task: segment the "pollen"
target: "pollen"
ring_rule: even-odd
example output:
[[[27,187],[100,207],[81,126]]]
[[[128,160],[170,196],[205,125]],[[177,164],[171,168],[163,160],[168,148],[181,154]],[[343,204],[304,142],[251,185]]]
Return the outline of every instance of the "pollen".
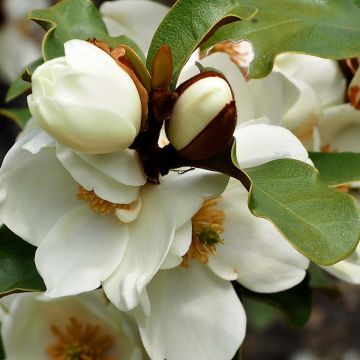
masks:
[[[84,324],[72,317],[71,318],[63,331],[56,326],[51,326],[51,330],[56,339],[54,343],[47,348],[47,353],[50,360],[117,360],[113,357],[106,354],[110,351],[114,344],[114,340],[113,336],[109,335],[102,331],[101,326],[89,324]]]
[[[77,195],[77,199],[87,202],[90,207],[93,211],[102,215],[115,215],[117,209],[130,210],[132,209],[132,204],[116,204],[105,200],[98,197],[94,191],[90,191],[80,186]]]
[[[225,243],[221,237],[224,230],[223,224],[225,217],[224,212],[216,208],[216,206],[220,198],[213,198],[215,199],[206,200],[200,210],[192,217],[192,242],[188,251],[183,257],[182,267],[189,268],[189,259],[194,259],[204,264],[208,263],[209,257],[217,254],[217,245]]]

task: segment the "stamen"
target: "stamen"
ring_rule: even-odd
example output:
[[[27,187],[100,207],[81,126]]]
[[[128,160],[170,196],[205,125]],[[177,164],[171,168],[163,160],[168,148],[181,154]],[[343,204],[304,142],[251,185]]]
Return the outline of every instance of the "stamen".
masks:
[[[247,48],[241,43],[236,43],[232,41],[225,41],[215,45],[212,49],[211,49],[209,53],[223,52],[228,54],[233,63],[239,67],[245,77],[247,76],[249,63],[250,63],[252,55],[251,50]]]
[[[63,331],[56,326],[51,326],[51,330],[56,338],[55,342],[46,349],[50,360],[117,360],[113,357],[107,355],[108,351],[114,346],[114,340],[112,336],[107,334],[103,334],[100,325],[83,324],[74,318],[71,317],[67,326]]]
[[[215,199],[206,200],[200,210],[192,217],[192,242],[188,251],[183,257],[183,261],[182,266],[188,268],[190,259],[194,259],[204,264],[208,263],[209,255],[216,255],[216,246],[225,242],[221,239],[221,235],[224,231],[223,224],[225,216],[223,211],[215,208],[220,198],[213,198]]]
[[[133,208],[133,203],[127,204],[118,204],[112,203],[101,198],[97,196],[95,192],[87,190],[81,186],[80,187],[77,195],[77,199],[87,202],[92,210],[102,215],[115,215],[117,209],[130,210]]]

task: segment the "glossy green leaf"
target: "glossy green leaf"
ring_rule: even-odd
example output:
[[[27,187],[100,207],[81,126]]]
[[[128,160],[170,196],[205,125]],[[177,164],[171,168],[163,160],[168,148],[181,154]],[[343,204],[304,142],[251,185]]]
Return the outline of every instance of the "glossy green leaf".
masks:
[[[276,55],[285,52],[294,52],[305,53],[327,58],[337,59],[354,57],[360,55],[360,44],[359,40],[360,34],[360,10],[359,1],[353,0],[271,0],[240,0],[233,3],[240,3],[245,6],[254,6],[258,8],[258,13],[249,20],[226,25],[220,29],[205,43],[204,47],[212,46],[218,42],[231,39],[235,41],[245,39],[251,41],[255,49],[255,57],[250,67],[250,78],[262,78],[271,72]],[[203,13],[207,12],[207,2],[203,2]]]
[[[5,117],[15,122],[22,129],[24,128],[27,122],[31,117],[31,115],[30,111],[26,108],[22,109],[16,108],[13,109],[9,108],[0,109],[0,115]]]
[[[36,269],[34,261],[35,252],[36,248],[27,243],[13,233],[6,227],[3,225],[0,229],[0,295],[4,296],[15,292],[34,291],[45,291],[45,286],[42,279]]]
[[[298,327],[304,326],[307,322],[311,314],[312,306],[312,291],[309,285],[309,279],[307,276],[300,284],[288,290],[271,294],[256,293],[249,290],[234,281],[233,285],[240,299],[244,300],[248,299],[266,303],[278,309],[286,318],[290,325]]]
[[[31,76],[31,75],[35,70],[37,67],[43,63],[43,59],[38,59],[25,68],[13,82],[10,86],[6,96],[5,102],[9,102],[18,97],[31,90],[31,85],[30,81],[26,81],[24,79],[30,80]]]
[[[341,193],[327,186],[320,181],[318,171],[311,166],[297,160],[281,159],[248,169],[243,169],[252,182],[249,199],[249,208],[255,216],[269,219],[298,251],[315,263],[322,265],[331,265],[347,257],[355,250],[360,238],[360,213],[355,200],[347,194]]]
[[[132,40],[125,36],[111,37],[108,33],[105,25],[99,12],[94,4],[89,0],[63,0],[48,9],[35,10],[30,13],[29,18],[35,21],[47,31],[42,44],[42,53],[45,61],[62,56],[64,52],[63,44],[67,41],[73,39],[79,39],[86,40],[93,38],[104,41],[110,46],[115,48],[121,44],[127,45],[136,51],[144,62],[145,58],[140,49]]]
[[[310,152],[309,155],[313,162],[315,166],[319,171],[321,180],[328,185],[338,185],[345,184],[357,181],[360,181],[360,153],[330,153]]]
[[[230,0],[209,0],[205,1],[193,0],[178,0],[160,25],[155,34],[149,50],[147,65],[149,71],[151,71],[154,58],[161,45],[168,44],[172,51],[174,64],[172,82],[172,88],[174,88],[181,70],[193,52],[216,25],[220,25],[224,21],[232,21],[242,19],[248,19],[258,11],[253,5],[249,6],[244,5],[242,1]]]

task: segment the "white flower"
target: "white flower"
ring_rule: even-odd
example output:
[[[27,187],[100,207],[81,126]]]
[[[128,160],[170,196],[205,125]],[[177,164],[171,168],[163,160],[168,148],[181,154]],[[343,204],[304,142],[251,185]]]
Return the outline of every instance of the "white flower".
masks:
[[[256,292],[271,293],[289,289],[303,280],[309,261],[292,247],[269,221],[254,217],[247,207],[248,193],[237,180],[232,180],[222,196],[205,201],[202,207],[190,222],[177,231],[173,245],[160,271],[147,287],[150,305],[143,303],[143,307],[136,310],[143,342],[151,358],[157,360],[167,358],[173,360],[187,359],[208,360],[222,360],[231,359],[245,336],[246,320],[245,313],[229,281],[237,281],[244,286]],[[300,142],[288,130],[275,126],[263,124],[249,124],[239,127],[238,134],[248,141],[239,142],[237,147],[242,156],[239,162],[243,165],[254,166],[283,156],[306,161],[307,154]],[[183,256],[183,266],[172,269],[167,269],[177,264],[174,260]],[[122,299],[112,297],[112,301],[117,305]]]
[[[76,152],[58,143],[43,131],[36,129],[21,137],[7,155],[0,171],[0,219],[14,232],[28,242],[38,247],[35,260],[37,267],[47,286],[47,295],[53,297],[72,295],[95,289],[103,283],[116,283],[108,286],[110,300],[114,291],[123,300],[122,309],[128,310],[136,306],[144,295],[143,290],[162,264],[173,242],[175,230],[180,227],[194,215],[206,198],[222,193],[228,178],[219,174],[204,172],[192,172],[182,175],[173,174],[162,179],[160,186],[147,184],[138,155],[134,150],[124,150],[116,153],[99,155],[88,155]]]
[[[329,151],[350,152],[360,152],[360,144],[359,140],[360,134],[360,112],[354,108],[349,104],[346,104],[330,107],[326,109],[318,127],[321,143],[321,147],[327,147]]]
[[[334,105],[340,104],[344,102],[346,87],[346,80],[337,61],[307,55],[297,54],[283,54],[276,57],[274,70],[281,71],[291,78],[307,84],[314,90],[321,103],[323,108]]]
[[[1,300],[2,306],[6,311],[2,320],[1,332],[5,354],[7,360],[34,360],[67,359],[69,354],[73,354],[74,358],[108,359],[127,359],[136,360],[147,359],[142,347],[136,326],[132,319],[116,310],[112,305],[108,303],[104,295],[100,291],[89,293],[74,297],[70,297],[53,300],[47,298],[38,293],[16,294]]]
[[[38,26],[27,20],[27,14],[30,10],[35,9],[44,8],[50,5],[50,0],[5,0],[0,3],[5,16],[5,21],[0,30],[0,46],[1,50],[0,65],[0,75],[4,80],[9,82],[13,81],[26,66],[41,56],[40,51],[40,46],[36,40]]]
[[[101,5],[100,10],[110,35],[114,36],[125,35],[135,41],[145,53],[147,53],[154,33],[158,26],[169,10],[169,8],[161,4],[146,0],[121,0],[117,1],[108,1]]]
[[[81,40],[72,40],[64,44],[65,56],[47,62],[37,68],[32,77],[32,93],[28,98],[28,102],[31,113],[40,126],[57,140],[78,151],[95,154],[115,152],[127,148],[132,144],[140,129],[142,113],[142,107],[139,93],[134,82],[126,71],[108,54],[94,45]]]

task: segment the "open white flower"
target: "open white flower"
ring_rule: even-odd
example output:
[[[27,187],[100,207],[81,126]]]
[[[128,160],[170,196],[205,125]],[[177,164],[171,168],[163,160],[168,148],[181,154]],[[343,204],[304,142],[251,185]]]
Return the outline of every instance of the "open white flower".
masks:
[[[36,360],[75,359],[124,359],[139,360],[148,358],[143,350],[139,334],[134,321],[129,317],[114,308],[100,291],[96,291],[74,297],[70,297],[53,300],[47,298],[38,293],[16,294],[1,300],[5,313],[2,319],[1,334],[3,342],[6,360]]]
[[[0,65],[0,76],[6,81],[11,82],[18,76],[21,70],[35,60],[40,57],[40,48],[39,41],[36,40],[37,25],[30,22],[27,18],[27,13],[33,9],[44,8],[50,5],[50,0],[5,0],[0,3],[5,16],[5,21],[0,28],[0,46],[1,50]]]
[[[37,267],[47,286],[47,295],[53,297],[77,294],[98,288],[116,270],[117,285],[128,310],[136,306],[143,295],[142,291],[161,266],[173,242],[175,230],[192,217],[201,206],[204,200],[222,192],[227,182],[226,176],[204,172],[164,177],[161,186],[147,184],[137,152],[130,150],[101,155],[88,155],[75,152],[58,143],[43,131],[36,129],[20,138],[7,155],[0,171],[0,218],[11,230],[28,242],[38,247],[35,258]]]
[[[136,310],[140,320],[140,329],[143,342],[151,358],[157,360],[167,358],[173,360],[187,359],[216,360],[231,359],[245,336],[246,320],[244,311],[229,281],[237,281],[244,286],[256,292],[271,293],[289,289],[303,280],[309,261],[292,247],[269,221],[254,217],[250,212],[247,205],[248,193],[237,180],[231,180],[229,185],[221,196],[205,201],[202,207],[187,225],[178,230],[172,248],[163,265],[163,270],[156,275],[147,288],[151,308],[147,315],[146,308]],[[281,127],[264,124],[246,124],[238,128],[236,138],[248,141],[238,141],[239,163],[243,166],[251,167],[282,157],[308,161],[307,152],[298,139],[289,131]],[[182,255],[182,266],[169,270],[168,267],[173,266]],[[112,297],[112,301],[116,304],[121,303],[121,299]],[[144,311],[147,318],[142,318]]]

